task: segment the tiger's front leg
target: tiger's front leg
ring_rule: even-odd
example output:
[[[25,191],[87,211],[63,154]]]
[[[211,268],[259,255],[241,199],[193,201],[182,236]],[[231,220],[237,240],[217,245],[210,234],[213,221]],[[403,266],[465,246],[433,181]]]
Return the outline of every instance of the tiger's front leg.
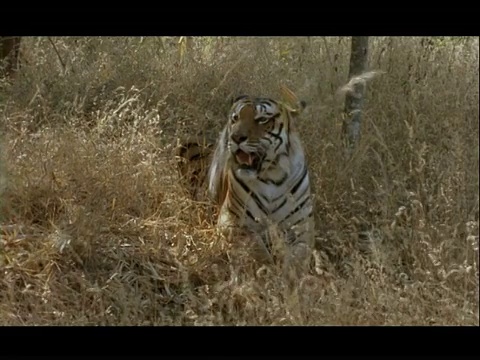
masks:
[[[313,252],[314,242],[314,223],[312,218],[308,218],[305,222],[287,231],[286,241],[289,243],[289,248],[284,257],[284,273],[290,275],[294,275],[298,276],[307,272]]]

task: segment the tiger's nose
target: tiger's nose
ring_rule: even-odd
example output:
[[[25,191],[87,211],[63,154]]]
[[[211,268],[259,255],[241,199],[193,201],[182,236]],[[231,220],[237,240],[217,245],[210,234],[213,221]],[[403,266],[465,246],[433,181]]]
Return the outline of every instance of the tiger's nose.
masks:
[[[247,140],[247,136],[242,134],[234,133],[231,135],[231,139],[238,144],[239,144]]]

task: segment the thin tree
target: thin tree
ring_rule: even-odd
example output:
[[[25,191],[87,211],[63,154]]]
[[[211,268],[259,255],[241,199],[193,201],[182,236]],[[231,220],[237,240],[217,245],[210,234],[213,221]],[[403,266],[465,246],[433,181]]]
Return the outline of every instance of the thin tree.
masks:
[[[351,156],[355,147],[358,143],[361,135],[361,114],[364,102],[366,83],[361,76],[367,71],[368,61],[368,37],[364,36],[353,36],[351,40],[351,50],[349,74],[349,90],[346,91],[344,112],[343,129],[343,136],[348,157]]]
[[[20,47],[21,37],[13,37],[0,37],[0,63],[3,70],[2,76],[9,76],[18,69],[19,61],[19,51]]]

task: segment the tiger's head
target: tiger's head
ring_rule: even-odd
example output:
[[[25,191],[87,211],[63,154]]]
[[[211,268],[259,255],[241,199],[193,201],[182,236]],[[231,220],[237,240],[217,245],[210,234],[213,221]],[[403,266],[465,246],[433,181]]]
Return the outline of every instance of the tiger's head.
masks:
[[[291,106],[286,103],[267,98],[259,98],[244,95],[236,98],[230,110],[228,119],[226,144],[231,156],[231,163],[237,168],[252,172],[260,172],[266,163],[275,165],[279,154],[287,154],[290,147],[290,137],[293,130],[292,119],[301,113],[306,106],[305,101],[300,101],[296,107]]]

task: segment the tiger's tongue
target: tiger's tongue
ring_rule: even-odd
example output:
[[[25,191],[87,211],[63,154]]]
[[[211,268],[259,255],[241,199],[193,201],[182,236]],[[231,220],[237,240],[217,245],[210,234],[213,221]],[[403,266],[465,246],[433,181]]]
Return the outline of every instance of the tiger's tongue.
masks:
[[[249,166],[252,166],[253,162],[253,157],[249,154],[241,150],[240,150],[236,153],[236,157],[239,164],[245,164]]]

